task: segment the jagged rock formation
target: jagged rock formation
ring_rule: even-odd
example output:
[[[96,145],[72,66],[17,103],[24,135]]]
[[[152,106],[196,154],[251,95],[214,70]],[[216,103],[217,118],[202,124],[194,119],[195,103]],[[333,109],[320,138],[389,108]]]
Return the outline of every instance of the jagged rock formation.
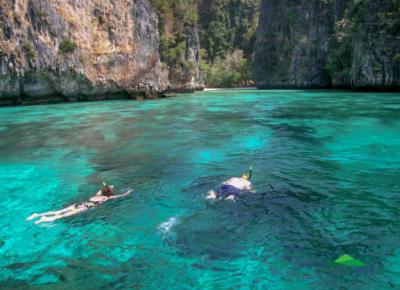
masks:
[[[193,25],[187,29],[186,34],[185,62],[189,64],[186,74],[188,77],[188,82],[186,82],[186,87],[193,88],[200,91],[204,87],[201,69],[200,54],[200,44],[197,25]]]
[[[315,0],[263,0],[261,9],[260,24],[256,48],[256,57],[254,71],[254,75],[259,88],[328,88],[333,86],[360,89],[398,89],[400,85],[400,41],[399,18],[399,6],[397,2],[388,0],[372,1],[368,0],[362,1],[336,0],[331,1]]]
[[[185,92],[203,88],[204,87],[200,65],[200,43],[198,34],[197,17],[197,9],[196,0],[184,0],[180,1],[172,0],[150,0],[159,17],[160,49],[161,61],[168,71],[168,79],[170,83],[169,90]]]
[[[262,2],[259,33],[257,43],[255,67],[255,77],[258,86],[262,88],[285,88],[292,87],[296,88],[323,87],[329,86],[329,75],[324,71],[325,61],[328,55],[332,21],[329,6],[320,1],[312,0],[305,0],[299,1],[287,0],[279,1],[267,0]]]
[[[196,25],[193,25],[186,28],[184,34],[184,40],[185,48],[183,53],[179,62],[185,65],[169,67],[169,79],[170,85],[169,90],[174,91],[182,91],[180,92],[188,91],[199,90],[203,89],[203,82],[201,69],[200,65],[200,44],[198,34],[198,30]]]
[[[167,70],[162,68],[159,53],[158,17],[151,5],[146,0],[90,0],[86,1],[68,0],[5,0],[0,2],[0,104],[28,104],[35,103],[116,98],[157,97],[170,88]],[[198,41],[188,38],[187,59],[198,53]],[[201,86],[200,79],[191,78],[193,87]]]
[[[337,85],[349,85],[352,87],[363,89],[377,89],[400,90],[400,1],[380,0],[376,1],[366,0],[350,6],[346,13],[343,21],[347,21],[346,25],[339,30],[336,26],[336,46],[333,52],[344,50],[348,45],[351,57],[348,67],[344,67],[344,73],[349,72],[344,82],[333,73],[333,83]],[[347,38],[340,40],[340,33],[345,33]],[[339,54],[338,57],[345,57]]]

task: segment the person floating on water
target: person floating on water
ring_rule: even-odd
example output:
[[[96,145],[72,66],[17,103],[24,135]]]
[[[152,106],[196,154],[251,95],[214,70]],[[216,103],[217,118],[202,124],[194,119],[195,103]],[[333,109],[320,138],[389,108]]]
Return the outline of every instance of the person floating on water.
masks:
[[[41,218],[34,223],[37,224],[44,222],[52,222],[59,219],[75,215],[83,212],[100,205],[105,202],[109,200],[116,199],[130,194],[133,190],[129,190],[125,193],[118,195],[114,195],[113,192],[114,186],[105,184],[103,181],[103,187],[96,194],[96,195],[88,199],[88,201],[77,203],[63,209],[56,211],[51,211],[39,214],[35,213],[30,216],[25,220],[29,221],[39,217]]]
[[[252,167],[250,167],[248,174],[244,174],[240,177],[233,177],[222,183],[222,186],[216,191],[212,190],[208,192],[206,199],[217,199],[234,200],[239,197],[240,194],[244,191],[250,192],[254,192],[251,182],[252,172]]]

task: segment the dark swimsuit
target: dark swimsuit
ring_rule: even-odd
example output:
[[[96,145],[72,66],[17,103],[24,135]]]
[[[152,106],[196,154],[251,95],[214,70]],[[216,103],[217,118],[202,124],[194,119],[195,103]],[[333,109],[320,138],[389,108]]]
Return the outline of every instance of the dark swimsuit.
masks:
[[[87,210],[88,209],[92,208],[100,204],[101,202],[90,201],[89,199],[89,201],[80,203],[77,203],[75,206],[76,209],[80,208],[81,206],[85,206]]]
[[[241,190],[231,185],[225,184],[226,185],[222,185],[217,191],[217,197],[220,198],[224,198],[224,199],[232,195],[236,197],[240,196]]]

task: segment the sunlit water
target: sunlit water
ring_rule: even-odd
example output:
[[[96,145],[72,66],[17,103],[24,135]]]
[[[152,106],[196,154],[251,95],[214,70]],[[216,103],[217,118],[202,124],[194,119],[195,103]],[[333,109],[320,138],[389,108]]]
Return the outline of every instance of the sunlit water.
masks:
[[[65,104],[42,106],[0,108],[0,178],[1,182],[0,217],[0,288],[25,289],[369,289],[400,289],[400,95],[341,92],[271,91],[218,91],[192,94],[171,99],[144,102],[122,101]],[[109,202],[86,213],[50,224],[36,226],[24,219],[32,213],[58,209],[86,199],[95,193],[103,181],[114,184],[119,192],[133,186],[135,193],[126,198]],[[228,178],[246,171],[250,164],[254,167],[253,185],[258,192],[234,202],[205,203],[204,194]],[[342,254],[348,254],[363,261],[367,267],[351,268],[332,263]]]

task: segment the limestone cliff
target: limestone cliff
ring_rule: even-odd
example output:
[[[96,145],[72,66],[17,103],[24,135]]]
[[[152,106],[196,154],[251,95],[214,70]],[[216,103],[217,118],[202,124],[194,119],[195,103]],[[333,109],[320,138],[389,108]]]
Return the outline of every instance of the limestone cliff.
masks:
[[[204,83],[201,69],[200,48],[200,44],[197,25],[193,25],[187,29],[186,36],[186,48],[185,59],[189,66],[189,85],[197,90],[202,90],[204,87]]]
[[[384,0],[365,0],[354,2],[348,9],[342,21],[346,22],[346,27],[342,27],[339,31],[336,25],[336,46],[333,51],[333,56],[337,56],[337,51],[344,50],[348,45],[351,58],[348,67],[344,67],[343,74],[348,72],[348,81],[351,87],[362,89],[377,89],[400,90],[400,1]],[[342,85],[341,78],[338,79],[334,73],[333,80],[334,84]],[[341,34],[345,33],[345,37],[340,40]],[[346,55],[340,54],[338,56],[342,58]]]
[[[193,25],[186,28],[184,36],[185,49],[180,61],[183,65],[169,69],[169,80],[171,84],[170,88],[171,90],[182,91],[200,90],[203,89],[203,83],[202,74],[200,66],[200,44],[199,40],[197,26]]]
[[[184,0],[180,1],[172,0],[150,0],[159,17],[160,49],[161,62],[168,72],[169,90],[176,91],[192,91],[198,89],[202,89],[204,85],[200,65],[200,43],[198,33],[198,25],[196,0]]]
[[[132,98],[139,97],[155,97],[168,88],[168,72],[161,68],[159,53],[158,17],[149,3],[143,0],[89,0],[85,1],[69,0],[5,0],[0,2],[0,104],[36,103],[121,97]]]
[[[262,0],[260,23],[256,48],[256,57],[254,71],[254,75],[259,88],[318,88],[341,87],[357,89],[399,89],[400,83],[400,24],[399,1],[381,0],[377,1],[367,0],[360,1],[338,0],[327,1],[323,0]]]

